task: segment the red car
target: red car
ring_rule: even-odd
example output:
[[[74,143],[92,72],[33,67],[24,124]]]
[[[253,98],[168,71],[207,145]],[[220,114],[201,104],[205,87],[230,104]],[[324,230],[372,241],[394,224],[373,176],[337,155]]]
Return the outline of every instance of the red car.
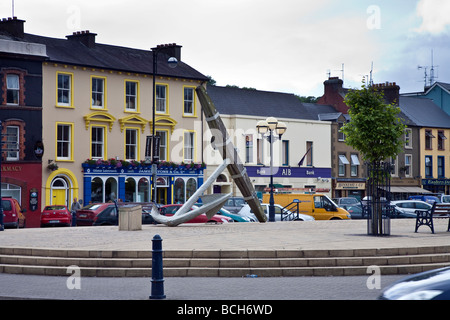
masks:
[[[187,223],[226,223],[233,222],[233,219],[230,218],[222,215],[216,214],[210,219],[207,218],[206,214],[203,213],[196,217],[186,222]],[[171,216],[175,214],[182,206],[182,204],[172,204],[168,205],[165,205],[160,208],[160,213],[163,215],[167,216]],[[198,208],[197,206],[192,206],[191,210]]]
[[[23,228],[25,227],[25,214],[26,210],[21,208],[17,200],[11,197],[5,197],[1,199],[1,204],[3,208],[3,223],[4,227]]]
[[[111,211],[116,208],[115,207],[114,203],[95,203],[86,206],[76,212],[76,225],[79,226],[92,226],[97,217],[97,215],[101,213],[106,210]]]
[[[50,226],[71,226],[72,216],[70,212],[66,206],[62,205],[51,205],[45,207],[41,214],[41,227]]]

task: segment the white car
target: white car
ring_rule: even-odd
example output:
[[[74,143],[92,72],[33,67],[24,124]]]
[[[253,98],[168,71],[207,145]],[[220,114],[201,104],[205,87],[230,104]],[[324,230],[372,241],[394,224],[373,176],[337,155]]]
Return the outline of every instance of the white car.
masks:
[[[432,205],[426,202],[417,200],[402,200],[398,201],[391,201],[391,205],[393,205],[394,206],[396,211],[402,216],[400,217],[407,217],[416,218],[417,214],[416,215],[416,210],[427,210],[431,209]]]
[[[285,221],[293,220],[298,221],[311,221],[316,220],[312,216],[304,214],[299,213],[297,219],[297,214],[285,209],[280,205],[279,204],[275,204],[275,221],[282,221],[281,218],[281,212],[283,211],[284,215],[287,215],[292,214],[289,216],[293,218],[288,218],[288,220],[282,220]],[[254,215],[250,208],[248,204],[245,204],[239,212],[240,215]],[[263,208],[265,215],[266,213],[267,218],[269,218],[269,204],[262,203],[261,205]],[[256,218],[255,216],[255,221],[259,221]]]

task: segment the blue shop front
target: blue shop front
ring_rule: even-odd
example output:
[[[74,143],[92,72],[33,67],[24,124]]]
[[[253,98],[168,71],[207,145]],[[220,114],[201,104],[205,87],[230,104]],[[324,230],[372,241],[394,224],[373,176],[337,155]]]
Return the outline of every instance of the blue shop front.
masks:
[[[153,198],[151,194],[152,190],[152,170],[151,166],[122,166],[122,167],[103,165],[98,165],[83,163],[83,180],[84,184],[83,197],[84,204],[111,201],[117,199],[124,202],[150,202]],[[158,166],[156,179],[157,187],[157,203],[164,204],[183,203],[203,184],[204,180],[203,171],[205,167],[184,166],[166,167],[162,166]]]

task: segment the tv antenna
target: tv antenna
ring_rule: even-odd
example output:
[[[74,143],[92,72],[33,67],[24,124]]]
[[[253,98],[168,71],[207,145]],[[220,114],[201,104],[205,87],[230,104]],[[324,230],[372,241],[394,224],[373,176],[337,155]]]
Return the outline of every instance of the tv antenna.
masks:
[[[435,68],[439,67],[437,66],[435,66],[434,63],[434,53],[432,49],[431,52],[431,67],[427,66],[418,66],[418,70],[424,69],[424,87],[426,88],[431,87],[438,77],[435,74]],[[428,76],[428,70],[430,67],[430,73]]]
[[[12,0],[12,17],[16,16],[15,15],[15,11],[14,13],[15,9],[14,11],[15,7],[14,9],[15,5],[15,2],[16,1]]]

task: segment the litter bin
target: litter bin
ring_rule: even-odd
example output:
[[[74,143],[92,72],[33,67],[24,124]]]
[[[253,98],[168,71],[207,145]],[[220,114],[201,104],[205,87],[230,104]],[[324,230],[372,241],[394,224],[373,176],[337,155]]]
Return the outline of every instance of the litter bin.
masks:
[[[142,229],[142,209],[141,205],[125,205],[119,207],[119,217],[118,221],[119,227],[119,231],[134,231]]]

